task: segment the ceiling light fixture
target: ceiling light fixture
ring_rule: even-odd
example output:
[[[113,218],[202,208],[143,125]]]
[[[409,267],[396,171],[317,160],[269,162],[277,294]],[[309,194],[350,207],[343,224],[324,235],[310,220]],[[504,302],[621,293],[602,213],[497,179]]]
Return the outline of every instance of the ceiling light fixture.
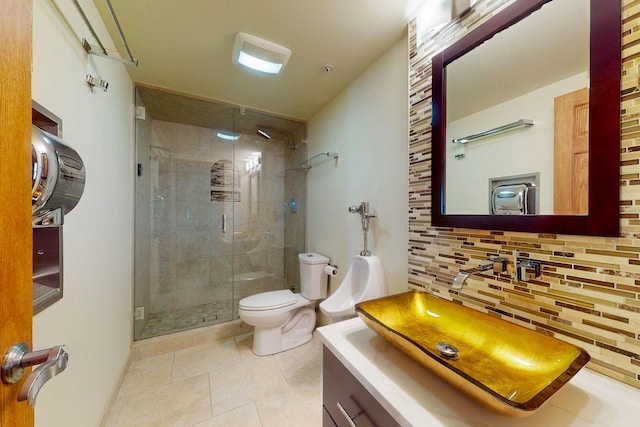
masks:
[[[257,134],[266,140],[272,139],[271,138],[271,136],[265,131],[261,129],[258,129],[257,132]]]
[[[232,58],[233,62],[258,71],[271,74],[278,74],[283,70],[291,55],[291,51],[284,47],[260,38],[245,33],[239,32],[235,39]]]
[[[240,138],[239,137],[238,135],[233,134],[223,131],[217,131],[216,136],[221,139],[229,141],[235,141]]]

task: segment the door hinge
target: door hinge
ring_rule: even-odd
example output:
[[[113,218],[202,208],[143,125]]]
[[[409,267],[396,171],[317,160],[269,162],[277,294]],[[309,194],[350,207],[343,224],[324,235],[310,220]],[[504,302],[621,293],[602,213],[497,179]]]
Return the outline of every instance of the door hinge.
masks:
[[[138,306],[134,308],[134,320],[143,320],[145,317],[145,307],[143,306]]]
[[[135,106],[134,113],[134,115],[135,119],[144,120],[145,120],[146,116],[146,111],[145,107],[139,106]]]

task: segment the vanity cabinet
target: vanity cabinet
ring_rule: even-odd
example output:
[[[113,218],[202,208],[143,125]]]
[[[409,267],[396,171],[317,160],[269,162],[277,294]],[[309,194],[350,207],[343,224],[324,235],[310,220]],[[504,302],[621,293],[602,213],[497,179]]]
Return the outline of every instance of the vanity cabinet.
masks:
[[[347,427],[351,426],[364,427],[382,426],[387,427],[400,426],[334,355],[327,347],[323,347],[323,427]]]

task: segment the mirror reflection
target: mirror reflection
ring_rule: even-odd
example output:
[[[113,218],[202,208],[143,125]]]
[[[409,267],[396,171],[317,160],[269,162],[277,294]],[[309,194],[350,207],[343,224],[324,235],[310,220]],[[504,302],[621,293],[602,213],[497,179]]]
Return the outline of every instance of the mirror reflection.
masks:
[[[446,214],[545,215],[588,215],[588,172],[589,140],[588,136],[589,84],[589,0],[553,0],[523,20],[503,31],[446,66],[446,184],[445,188]]]

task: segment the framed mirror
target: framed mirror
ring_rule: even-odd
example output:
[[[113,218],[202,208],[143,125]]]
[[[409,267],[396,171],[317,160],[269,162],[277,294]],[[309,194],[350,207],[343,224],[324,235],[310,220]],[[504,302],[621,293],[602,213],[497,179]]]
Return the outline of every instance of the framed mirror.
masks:
[[[518,0],[432,58],[433,74],[433,112],[432,225],[438,226],[546,233],[619,236],[620,94],[621,64],[621,2],[608,0]],[[564,95],[579,92],[588,111],[578,114],[566,127],[571,135],[582,129],[581,154],[565,158],[567,143],[560,137],[565,115],[558,108],[563,105]],[[519,207],[527,200],[526,191],[534,192],[529,209],[517,209],[507,203],[496,208],[492,203],[516,200]],[[559,202],[568,199],[579,200],[568,207]],[[477,80],[484,70],[489,77],[484,82]],[[585,10],[581,15],[577,12],[579,3],[584,3]],[[580,21],[585,28],[573,28],[569,25]],[[557,23],[558,35],[551,32],[552,23]],[[571,8],[572,14],[562,13],[563,7]],[[539,33],[526,33],[528,26]],[[540,92],[546,96],[537,102]],[[567,111],[580,111],[574,106]]]

